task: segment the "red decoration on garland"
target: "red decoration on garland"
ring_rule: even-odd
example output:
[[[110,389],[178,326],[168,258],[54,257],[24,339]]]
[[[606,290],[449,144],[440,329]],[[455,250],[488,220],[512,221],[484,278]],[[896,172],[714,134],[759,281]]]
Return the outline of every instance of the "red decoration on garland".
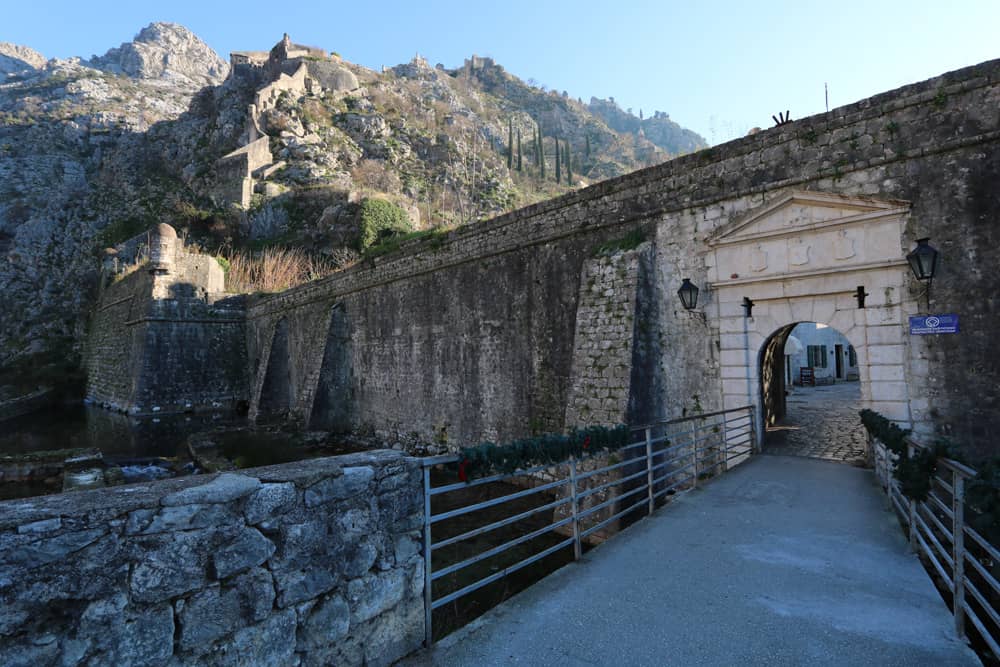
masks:
[[[464,459],[459,462],[458,469],[458,477],[461,482],[468,482],[468,478],[467,469],[468,459]]]
[[[584,440],[583,439],[582,449],[584,450],[588,450],[589,448],[590,443],[591,439],[590,436],[586,436]]]

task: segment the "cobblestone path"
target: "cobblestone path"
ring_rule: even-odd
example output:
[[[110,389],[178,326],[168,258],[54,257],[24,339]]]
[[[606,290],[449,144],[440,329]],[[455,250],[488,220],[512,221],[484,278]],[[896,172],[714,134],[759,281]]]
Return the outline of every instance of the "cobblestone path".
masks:
[[[799,456],[859,464],[863,464],[865,459],[866,435],[858,415],[861,400],[860,385],[857,381],[824,386],[810,387],[794,387],[787,399],[787,415],[783,421],[768,429],[765,439],[764,454]]]

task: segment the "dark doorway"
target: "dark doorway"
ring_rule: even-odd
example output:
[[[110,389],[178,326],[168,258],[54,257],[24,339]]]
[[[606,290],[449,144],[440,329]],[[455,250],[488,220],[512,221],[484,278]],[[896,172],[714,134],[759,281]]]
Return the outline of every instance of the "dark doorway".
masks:
[[[351,378],[351,342],[346,313],[343,307],[339,305],[332,309],[320,375],[308,427],[312,430],[336,432],[345,432],[351,430],[351,401],[352,397]]]
[[[764,427],[763,444],[765,453],[809,457],[841,462],[864,463],[866,436],[857,415],[862,403],[860,387],[857,368],[848,364],[851,347],[843,334],[825,325],[807,322],[788,325],[774,332],[761,349],[759,360],[761,415]]]
[[[291,371],[288,344],[288,323],[286,319],[281,319],[276,326],[272,342],[266,370],[261,390],[256,421],[260,423],[272,423],[284,420],[287,416],[291,403]]]

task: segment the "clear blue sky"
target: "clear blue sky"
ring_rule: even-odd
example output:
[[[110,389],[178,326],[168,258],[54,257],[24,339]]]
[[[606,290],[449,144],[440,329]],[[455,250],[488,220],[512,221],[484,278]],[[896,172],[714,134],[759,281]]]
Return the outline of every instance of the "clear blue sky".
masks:
[[[770,127],[770,115],[789,108],[794,119],[824,111],[824,82],[829,85],[831,108],[947,71],[1000,56],[1000,0],[848,0],[817,2],[810,0],[617,2],[610,0],[474,2],[235,2],[216,0],[163,0],[156,2],[110,0],[6,2],[0,21],[0,40],[29,45],[49,57],[89,56],[131,39],[142,26],[157,20],[177,22],[190,28],[225,58],[231,50],[269,49],[287,30],[295,41],[338,51],[345,59],[374,68],[408,61],[416,53],[452,68],[472,53],[492,56],[514,74],[584,99],[613,96],[623,108],[667,111],[673,119],[716,142],[742,135],[750,126]]]

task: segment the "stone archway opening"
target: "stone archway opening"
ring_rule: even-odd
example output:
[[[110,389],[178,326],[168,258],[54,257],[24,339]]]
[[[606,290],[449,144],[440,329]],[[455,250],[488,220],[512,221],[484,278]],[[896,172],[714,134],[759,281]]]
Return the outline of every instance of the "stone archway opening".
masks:
[[[836,328],[818,322],[798,322],[783,326],[774,332],[761,347],[758,370],[764,453],[799,456],[864,465],[866,454],[865,435],[858,418],[862,400],[858,354],[848,338]]]

